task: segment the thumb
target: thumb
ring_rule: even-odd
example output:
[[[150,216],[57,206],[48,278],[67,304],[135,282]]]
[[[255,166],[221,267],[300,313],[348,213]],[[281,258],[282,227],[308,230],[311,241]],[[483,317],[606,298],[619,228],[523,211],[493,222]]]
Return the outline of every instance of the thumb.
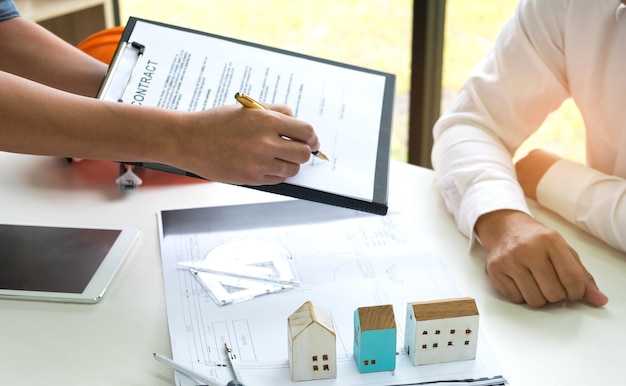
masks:
[[[594,306],[600,307],[606,305],[608,302],[608,297],[604,293],[600,291],[593,277],[589,272],[585,270],[584,278],[585,290],[583,297],[585,301]]]

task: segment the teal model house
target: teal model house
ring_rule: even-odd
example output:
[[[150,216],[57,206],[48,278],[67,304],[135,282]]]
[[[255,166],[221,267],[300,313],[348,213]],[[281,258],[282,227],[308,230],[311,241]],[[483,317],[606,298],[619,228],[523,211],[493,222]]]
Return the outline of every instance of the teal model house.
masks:
[[[397,333],[394,313],[392,305],[382,305],[378,306],[361,307],[354,311],[354,355],[359,371],[362,373],[394,370],[396,363],[396,335]]]

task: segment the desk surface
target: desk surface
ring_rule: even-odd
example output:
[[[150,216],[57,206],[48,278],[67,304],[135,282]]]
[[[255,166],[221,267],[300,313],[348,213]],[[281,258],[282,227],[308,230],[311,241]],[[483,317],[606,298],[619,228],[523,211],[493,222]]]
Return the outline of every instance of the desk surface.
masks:
[[[0,162],[4,167],[0,179],[0,222],[49,222],[91,225],[123,225],[138,227],[143,233],[100,304],[88,305],[0,300],[0,385],[130,385],[173,386],[173,372],[152,358],[152,352],[171,354],[165,308],[156,215],[159,210],[267,201],[281,198],[271,194],[233,186],[202,181],[146,170],[144,185],[134,191],[124,193],[113,183],[118,171],[117,165],[108,162],[86,161],[70,165],[60,159],[0,153]],[[484,252],[480,247],[468,252],[468,241],[457,230],[434,188],[432,171],[394,161],[391,172],[390,209],[409,211],[415,220],[432,226],[440,237],[437,243],[448,269],[464,295],[476,298],[481,315],[481,328],[497,355],[512,386],[616,384],[620,382],[623,349],[626,345],[626,335],[622,330],[626,323],[626,293],[622,284],[626,274],[626,255],[615,251],[535,205],[531,207],[540,220],[558,229],[575,248],[610,300],[606,307],[598,309],[581,304],[557,304],[538,310],[508,303],[497,294],[488,282],[483,268]]]

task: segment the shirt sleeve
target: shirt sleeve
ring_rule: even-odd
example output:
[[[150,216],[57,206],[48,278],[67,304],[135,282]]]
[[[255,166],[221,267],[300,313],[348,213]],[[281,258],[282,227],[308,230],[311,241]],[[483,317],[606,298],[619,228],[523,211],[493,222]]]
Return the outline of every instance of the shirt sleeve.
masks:
[[[442,115],[433,128],[434,142],[432,159],[437,181],[437,188],[443,197],[448,209],[454,216],[460,231],[472,239],[475,222],[482,214],[501,209],[519,210],[530,214],[523,192],[516,179],[512,159],[513,154],[522,142],[538,129],[549,113],[557,109],[569,95],[565,71],[563,48],[563,31],[568,1],[520,0],[513,17],[506,22],[497,39],[493,50],[472,72],[452,106]]]
[[[540,181],[537,187],[537,200],[543,206],[552,210],[574,224],[604,241],[613,247],[622,251],[626,251],[626,180],[605,174],[583,165],[567,160],[560,160],[549,168]]]
[[[0,21],[6,20],[12,18],[20,16],[13,1],[11,0],[0,0]]]

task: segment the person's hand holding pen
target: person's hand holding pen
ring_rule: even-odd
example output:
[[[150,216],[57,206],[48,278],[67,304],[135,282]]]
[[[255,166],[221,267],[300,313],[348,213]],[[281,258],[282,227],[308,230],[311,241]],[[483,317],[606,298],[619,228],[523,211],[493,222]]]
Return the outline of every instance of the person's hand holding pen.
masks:
[[[241,93],[235,93],[235,99],[245,107],[250,108],[264,110],[271,110],[263,104],[255,100],[249,96],[245,94]],[[319,150],[312,150],[312,155],[323,160],[328,161],[328,157]],[[289,139],[289,136],[285,136],[284,135],[285,139]]]
[[[299,173],[300,165],[309,161],[312,153],[319,151],[320,143],[312,125],[294,117],[290,107],[283,105],[267,105],[267,110],[243,107],[235,104],[227,104],[201,111],[186,113],[167,111],[168,114],[176,114],[179,122],[169,126],[168,133],[161,135],[156,130],[153,141],[162,141],[170,137],[173,130],[176,135],[175,140],[170,142],[168,151],[160,157],[159,162],[176,167],[210,180],[241,185],[265,185],[281,183]],[[157,109],[154,114],[163,112]],[[150,107],[142,106],[144,110]]]

